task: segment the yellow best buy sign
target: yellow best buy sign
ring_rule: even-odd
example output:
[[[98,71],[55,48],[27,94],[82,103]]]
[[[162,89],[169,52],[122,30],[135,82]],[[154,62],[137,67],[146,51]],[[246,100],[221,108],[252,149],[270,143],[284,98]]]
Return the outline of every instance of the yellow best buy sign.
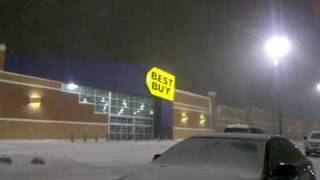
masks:
[[[152,67],[147,73],[146,80],[146,84],[151,94],[158,97],[171,101],[175,100],[174,99],[175,91],[175,76],[165,71],[155,67]]]

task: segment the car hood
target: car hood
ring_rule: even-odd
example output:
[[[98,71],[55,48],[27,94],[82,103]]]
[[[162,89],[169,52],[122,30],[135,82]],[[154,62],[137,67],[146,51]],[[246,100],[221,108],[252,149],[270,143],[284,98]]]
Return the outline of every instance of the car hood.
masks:
[[[167,166],[153,165],[149,165],[137,171],[121,178],[118,180],[177,180],[255,180],[262,179],[260,174],[256,174],[246,170],[240,169],[229,169],[216,167],[204,168],[187,167]]]

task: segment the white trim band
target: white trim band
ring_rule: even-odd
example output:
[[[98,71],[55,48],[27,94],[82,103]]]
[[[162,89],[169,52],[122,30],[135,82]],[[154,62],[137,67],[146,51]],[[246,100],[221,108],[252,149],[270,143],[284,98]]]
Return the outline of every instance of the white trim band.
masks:
[[[53,80],[37,77],[28,75],[20,74],[12,72],[11,72],[0,70],[0,74],[1,73],[9,75],[17,76],[21,77],[34,79],[39,80],[50,82],[57,83],[62,83],[59,81]]]
[[[24,86],[33,87],[37,88],[48,89],[57,91],[61,91],[61,89],[59,88],[55,88],[47,86],[39,85],[28,83],[19,82],[15,81],[0,79],[0,82],[12,84]]]
[[[210,114],[210,112],[208,111],[199,110],[195,109],[188,108],[178,107],[174,106],[173,109],[184,110],[182,111],[196,112],[208,114]]]
[[[207,100],[211,100],[210,99],[209,97],[197,94],[185,91],[176,89],[175,92],[188,95],[196,97]]]
[[[188,104],[177,102],[172,103],[175,105],[173,106],[183,106],[187,107],[194,108],[206,111],[208,111],[209,107],[208,107],[193,105]],[[207,105],[209,106],[209,104]]]
[[[87,122],[83,122],[67,121],[51,120],[32,119],[16,118],[8,118],[0,117],[0,121],[4,121],[19,122],[27,122],[40,123],[44,123],[61,124],[67,124],[80,125],[84,125],[101,126],[107,126],[107,123],[101,123]]]

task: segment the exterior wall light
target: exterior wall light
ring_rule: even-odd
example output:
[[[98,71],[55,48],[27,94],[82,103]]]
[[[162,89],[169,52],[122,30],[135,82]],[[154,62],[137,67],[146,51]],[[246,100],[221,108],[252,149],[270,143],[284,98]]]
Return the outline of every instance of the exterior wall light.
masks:
[[[39,108],[41,105],[41,97],[36,95],[32,95],[31,97],[30,95],[29,102],[29,106],[33,108]]]
[[[181,122],[185,124],[188,120],[189,118],[188,119],[188,114],[186,112],[182,112],[181,117],[182,115]]]
[[[199,120],[200,124],[200,125],[204,125],[206,122],[206,117],[202,114],[200,114],[200,122]]]

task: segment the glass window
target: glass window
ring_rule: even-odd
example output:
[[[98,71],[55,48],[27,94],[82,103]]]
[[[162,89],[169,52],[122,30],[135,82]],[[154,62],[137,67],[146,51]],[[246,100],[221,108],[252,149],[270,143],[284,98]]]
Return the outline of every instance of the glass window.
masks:
[[[145,136],[145,140],[149,140],[153,139],[153,135],[151,134],[146,134]]]
[[[288,164],[289,163],[298,166],[298,167],[304,164],[305,164],[305,159],[304,157],[298,149],[290,142],[285,140],[281,140],[280,143],[280,145],[287,157]]]
[[[95,97],[91,95],[81,94],[80,95],[80,101],[79,99],[80,103],[87,104],[95,104]]]
[[[96,101],[95,101],[97,105],[109,105],[109,101],[108,103],[109,100],[108,97],[98,96],[96,96]]]
[[[127,124],[128,122],[128,118],[118,117],[111,117],[111,123],[112,123]]]
[[[281,163],[287,163],[287,156],[281,147],[279,140],[271,140],[270,143],[269,161],[269,167],[271,171],[271,172],[276,169],[277,166]]]
[[[110,136],[111,138],[115,138],[123,140],[138,139],[136,140],[149,139],[153,139],[153,116],[154,112],[153,107],[153,99],[148,97],[134,96],[120,93],[116,93],[112,92],[111,95],[111,101],[109,105],[111,108],[111,119],[110,124],[117,125],[121,127],[121,131],[119,132],[110,131],[111,135],[114,134],[121,134],[118,136]],[[100,98],[96,98],[97,103],[102,99]]]
[[[123,126],[122,129],[122,133],[130,133],[131,135],[133,128],[132,130],[132,126]]]
[[[144,132],[144,128],[142,127],[136,127],[135,129],[135,133],[139,134],[143,134]]]
[[[105,97],[109,97],[109,91],[100,90],[96,90],[96,96]]]
[[[110,137],[110,139],[115,140],[121,140],[121,134],[111,134]]]
[[[95,105],[95,111],[96,113],[100,113],[107,114],[108,110],[108,106],[106,105]]]
[[[117,93],[112,92],[111,95],[112,100],[113,99],[117,98]]]
[[[83,94],[91,95],[95,95],[95,89],[86,87],[81,87],[80,89],[80,93]]]
[[[320,139],[320,133],[312,133],[311,138],[312,139]]]
[[[147,127],[146,129],[145,127],[145,131],[148,135],[149,134],[153,133],[153,128],[151,127]]]
[[[110,131],[113,133],[120,133],[121,131],[121,126],[115,125],[111,125],[110,127]]]
[[[135,139],[139,140],[143,140],[144,139],[144,135],[142,134],[136,134],[135,137]]]
[[[111,113],[114,114],[118,113],[117,112],[117,107],[113,107],[112,105],[111,109]]]

